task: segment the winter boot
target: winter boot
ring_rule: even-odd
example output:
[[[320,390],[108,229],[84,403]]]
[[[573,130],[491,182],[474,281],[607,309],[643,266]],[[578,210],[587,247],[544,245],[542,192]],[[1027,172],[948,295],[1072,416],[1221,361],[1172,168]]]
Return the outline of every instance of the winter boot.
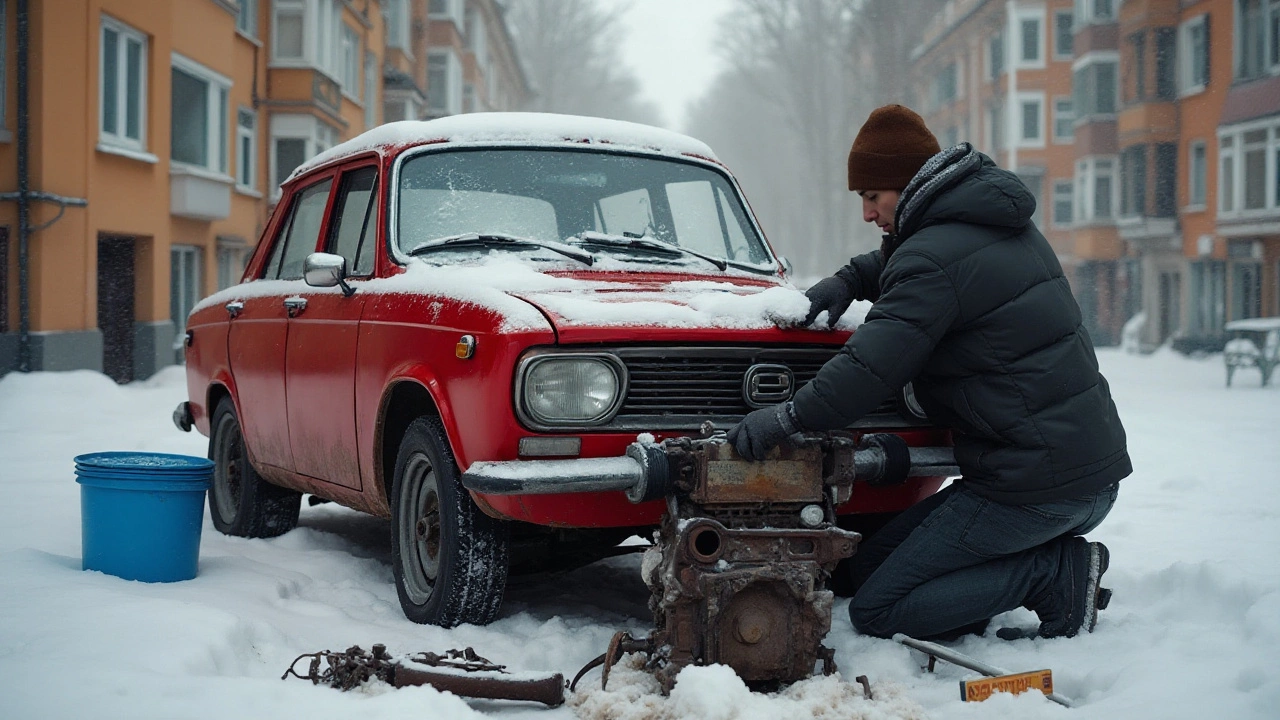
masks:
[[[1112,592],[1100,586],[1101,578],[1109,566],[1109,551],[1101,542],[1088,542],[1081,538],[1074,538],[1066,555],[1068,560],[1062,574],[1063,581],[1060,587],[1063,594],[1059,597],[1066,603],[1062,608],[1063,612],[1039,613],[1042,621],[1037,634],[1041,637],[1075,637],[1081,630],[1092,632],[1096,625],[1098,612],[1109,604]]]

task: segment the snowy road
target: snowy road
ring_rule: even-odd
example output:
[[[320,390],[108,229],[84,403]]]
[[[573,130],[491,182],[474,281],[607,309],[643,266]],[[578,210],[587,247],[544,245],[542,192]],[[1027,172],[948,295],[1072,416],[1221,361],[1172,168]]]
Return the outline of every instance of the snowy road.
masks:
[[[1258,374],[1243,372],[1225,389],[1220,356],[1195,361],[1164,352],[1144,358],[1104,350],[1099,356],[1127,428],[1136,472],[1122,483],[1118,506],[1091,538],[1105,541],[1113,552],[1107,579],[1116,595],[1094,634],[1070,640],[1002,642],[991,637],[966,639],[958,649],[1008,669],[1053,669],[1057,691],[1083,706],[1069,711],[1033,693],[961,704],[956,681],[971,674],[942,664],[934,676],[920,672],[920,657],[895,644],[854,634],[840,601],[829,641],[846,676],[867,674],[878,692],[875,703],[834,679],[809,680],[776,697],[752,696],[724,668],[690,668],[668,700],[653,694],[644,676],[618,669],[609,693],[587,692],[562,709],[462,700],[424,687],[347,693],[278,678],[299,653],[384,642],[396,654],[467,646],[514,669],[572,672],[603,649],[615,629],[647,630],[646,590],[638,578],[638,557],[620,558],[563,575],[513,581],[500,620],[489,626],[444,630],[410,624],[401,614],[392,582],[386,522],[329,505],[304,509],[299,529],[269,541],[223,537],[205,521],[199,577],[189,582],[149,585],[81,571],[79,495],[71,458],[80,453],[107,450],[145,450],[204,455],[205,437],[175,431],[168,416],[185,391],[180,368],[170,368],[149,381],[118,387],[103,376],[89,372],[12,374],[0,379],[0,717],[9,720],[77,718],[466,718],[701,718],[976,718],[1273,719],[1280,716],[1280,419],[1280,387],[1258,388]],[[1021,610],[1006,621],[1028,624],[1031,616]]]

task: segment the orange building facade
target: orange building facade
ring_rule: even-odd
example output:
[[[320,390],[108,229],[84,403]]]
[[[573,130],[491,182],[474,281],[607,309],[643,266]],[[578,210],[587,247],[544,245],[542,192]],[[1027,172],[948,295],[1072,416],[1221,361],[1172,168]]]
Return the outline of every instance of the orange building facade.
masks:
[[[0,375],[11,370],[97,369],[122,382],[147,376],[179,359],[186,314],[201,297],[239,281],[245,262],[270,215],[282,181],[307,158],[384,121],[428,117],[427,96],[466,95],[465,85],[484,87],[485,98],[470,109],[515,109],[529,94],[495,0],[147,0],[89,0],[82,2],[0,0],[3,23],[3,122],[0,133],[0,222]],[[437,27],[455,28],[449,51],[458,57],[459,76],[435,73]],[[28,207],[27,233],[19,232],[20,207]],[[16,50],[26,46],[25,77]]]
[[[1219,349],[1229,320],[1280,314],[1280,13],[1278,0],[951,0],[940,9],[915,56],[913,68],[918,106],[942,142],[966,138],[1024,179],[1043,206],[1036,221],[1061,258],[1096,344],[1120,343],[1128,323],[1131,340],[1148,349],[1173,341],[1186,349]]]

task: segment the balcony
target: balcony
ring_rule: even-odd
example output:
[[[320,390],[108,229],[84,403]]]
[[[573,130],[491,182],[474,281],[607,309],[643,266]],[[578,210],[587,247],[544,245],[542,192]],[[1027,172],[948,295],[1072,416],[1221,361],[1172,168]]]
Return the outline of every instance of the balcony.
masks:
[[[230,215],[232,189],[235,181],[232,177],[186,165],[172,164],[170,168],[171,215],[205,221],[225,219]]]

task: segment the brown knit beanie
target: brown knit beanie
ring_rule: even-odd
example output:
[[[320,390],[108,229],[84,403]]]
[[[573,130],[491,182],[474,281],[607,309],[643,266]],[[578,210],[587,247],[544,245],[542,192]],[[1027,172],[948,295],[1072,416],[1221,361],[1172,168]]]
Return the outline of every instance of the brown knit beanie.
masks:
[[[930,132],[921,116],[903,105],[892,104],[878,108],[872,112],[857,134],[848,158],[848,178],[850,191],[883,190],[903,190],[929,158],[942,151],[936,137]]]

